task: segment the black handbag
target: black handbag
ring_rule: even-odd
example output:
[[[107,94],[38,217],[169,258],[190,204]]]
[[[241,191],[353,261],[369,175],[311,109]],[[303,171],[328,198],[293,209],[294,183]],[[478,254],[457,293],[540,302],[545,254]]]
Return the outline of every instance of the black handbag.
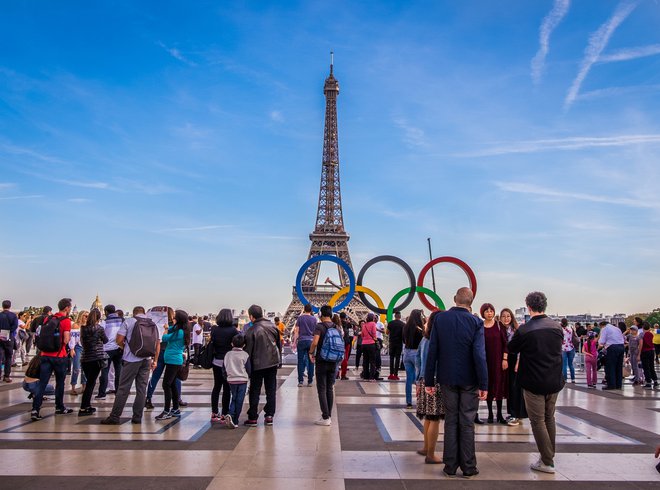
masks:
[[[187,353],[187,355],[184,360],[184,362],[179,368],[177,374],[177,378],[182,381],[186,381],[188,378],[190,366],[190,353],[188,348]]]

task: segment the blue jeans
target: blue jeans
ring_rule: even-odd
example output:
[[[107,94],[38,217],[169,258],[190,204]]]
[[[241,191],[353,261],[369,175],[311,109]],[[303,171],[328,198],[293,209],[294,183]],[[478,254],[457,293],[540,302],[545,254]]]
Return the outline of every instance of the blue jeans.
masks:
[[[575,381],[575,371],[574,367],[573,362],[575,355],[575,350],[574,349],[562,352],[562,360],[563,364],[562,369],[564,380],[567,380],[567,366],[570,370],[571,380]]]
[[[418,377],[420,369],[419,360],[417,354],[417,349],[412,349],[404,348],[403,355],[403,362],[406,374],[405,394],[406,400],[406,404],[412,405],[412,387]]]
[[[242,383],[240,384],[230,384],[231,400],[229,408],[229,414],[232,418],[234,424],[238,424],[244,400],[247,390],[247,383]]]
[[[153,371],[148,385],[147,396],[147,400],[150,401],[161,377],[165,367],[164,356],[165,349],[165,345],[161,343],[161,348],[159,356],[157,362],[157,367]],[[176,381],[177,385],[177,390],[181,399],[181,382],[177,377]]]
[[[28,383],[23,381],[22,385],[23,389],[34,396],[38,389],[39,385],[39,381],[36,381]],[[45,396],[51,396],[55,393],[55,388],[51,384],[47,384],[43,394]]]
[[[309,358],[309,350],[311,346],[312,342],[311,340],[298,340],[297,345],[297,349],[298,363],[297,367],[298,371],[298,383],[301,384],[303,383],[303,375],[305,370],[305,366],[307,366],[307,371],[308,377],[307,381],[311,384],[313,380],[314,372],[314,366],[311,362]]]
[[[72,359],[71,380],[71,386],[74,387],[77,385],[78,377],[81,373],[81,357],[83,349],[81,345],[75,345],[74,350],[75,354]],[[83,371],[81,380],[83,385],[86,385],[86,377]]]
[[[34,396],[32,410],[39,411],[41,407],[48,382],[52,374],[55,373],[56,384],[55,391],[55,405],[56,409],[65,409],[63,400],[65,387],[65,381],[68,364],[68,359],[65,357],[61,358],[46,356],[41,356],[39,385],[37,391]]]

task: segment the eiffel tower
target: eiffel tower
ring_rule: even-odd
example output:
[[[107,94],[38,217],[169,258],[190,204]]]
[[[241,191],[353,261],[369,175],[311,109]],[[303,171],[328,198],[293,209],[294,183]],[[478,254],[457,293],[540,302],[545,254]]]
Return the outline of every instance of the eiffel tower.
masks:
[[[315,229],[309,236],[311,243],[308,259],[320,255],[327,254],[334,255],[343,260],[352,268],[352,264],[348,247],[349,236],[344,227],[340,187],[337,117],[337,98],[339,91],[339,84],[333,73],[333,59],[331,54],[330,75],[325,79],[324,92],[326,103],[321,180]],[[318,262],[309,267],[303,276],[302,289],[305,296],[310,303],[316,306],[326,305],[338,289],[349,285],[348,274],[338,266],[340,284],[335,284],[327,278],[324,284],[318,284],[320,267]],[[298,316],[303,311],[303,305],[297,295],[294,286],[292,300],[282,320],[288,329],[292,329]],[[344,310],[351,319],[356,322],[367,314],[369,310],[361,303],[356,295]]]

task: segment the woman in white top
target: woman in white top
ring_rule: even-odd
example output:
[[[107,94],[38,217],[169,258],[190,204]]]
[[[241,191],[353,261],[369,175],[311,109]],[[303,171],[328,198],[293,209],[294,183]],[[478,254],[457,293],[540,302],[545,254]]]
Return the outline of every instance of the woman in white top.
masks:
[[[74,396],[79,394],[76,388],[78,377],[81,373],[81,357],[83,348],[81,343],[80,330],[81,326],[86,324],[89,312],[84,310],[78,313],[75,322],[72,323],[71,328],[71,334],[69,344],[70,353],[72,365],[71,368],[71,389],[70,393]],[[86,383],[86,378],[84,372],[82,374],[82,388],[81,392],[84,391]]]
[[[561,322],[564,338],[562,345],[563,374],[565,382],[567,379],[567,366],[570,370],[571,378],[571,382],[575,384],[575,370],[573,365],[573,361],[575,356],[575,348],[573,342],[575,335],[573,328],[569,326],[566,318],[562,318]]]

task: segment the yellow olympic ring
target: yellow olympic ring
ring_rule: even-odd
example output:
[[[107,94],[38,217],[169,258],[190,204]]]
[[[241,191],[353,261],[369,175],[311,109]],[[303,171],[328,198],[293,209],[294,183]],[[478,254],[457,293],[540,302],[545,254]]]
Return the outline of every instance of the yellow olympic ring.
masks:
[[[364,286],[356,285],[355,287],[355,291],[364,293],[370,296],[376,301],[378,307],[386,311],[385,306],[381,298],[372,290]],[[334,307],[335,303],[343,296],[349,292],[350,288],[346,286],[335,293],[329,301],[329,306]],[[385,323],[386,319],[386,315],[381,313],[380,318],[381,323]]]

